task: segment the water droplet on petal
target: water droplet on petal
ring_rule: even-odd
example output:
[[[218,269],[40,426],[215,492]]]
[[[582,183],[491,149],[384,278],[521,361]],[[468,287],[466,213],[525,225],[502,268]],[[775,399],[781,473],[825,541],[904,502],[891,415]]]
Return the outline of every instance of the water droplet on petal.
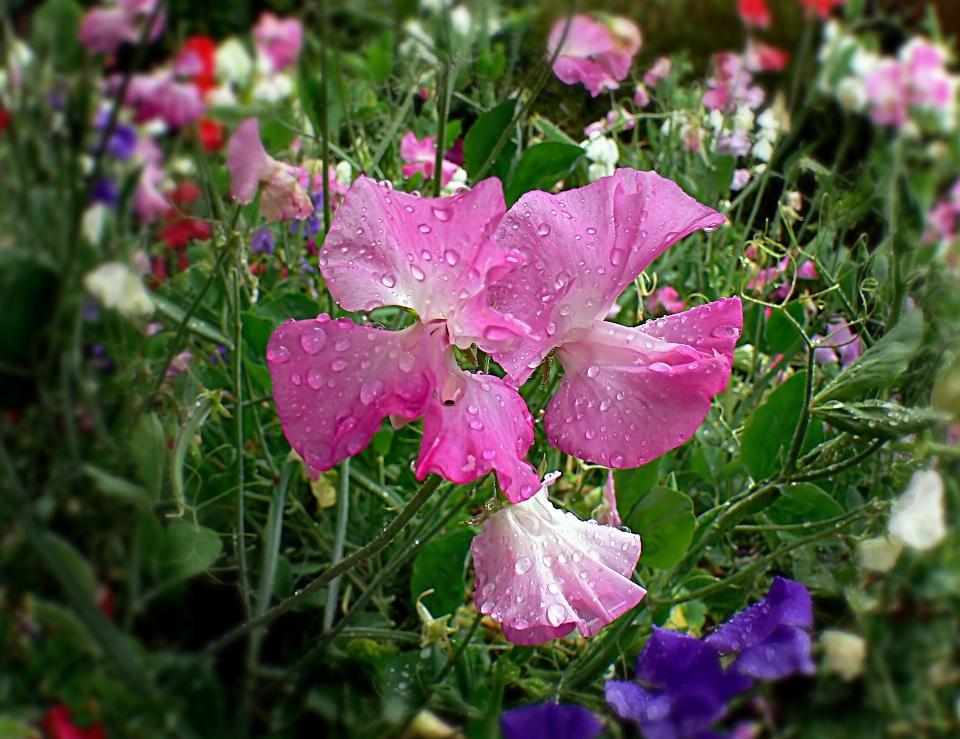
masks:
[[[300,341],[302,347],[305,352],[311,355],[315,355],[325,346],[327,338],[326,333],[321,327],[313,327],[304,332],[301,336]]]
[[[593,378],[597,377],[600,372],[599,366],[592,365],[587,369],[587,373],[588,377]]]
[[[538,228],[538,234],[542,236],[546,236],[550,234],[551,230],[550,225],[546,223],[542,223]]]
[[[349,340],[345,338],[341,338],[335,343],[334,347],[337,352],[342,352],[349,348],[350,344]]]
[[[713,329],[711,335],[716,338],[738,338],[740,335],[740,329],[733,326],[720,326]]]
[[[451,218],[451,213],[449,209],[434,207],[433,206],[432,211],[433,215],[439,220],[443,222],[448,222]]]
[[[383,389],[383,383],[378,380],[370,380],[363,384],[360,391],[360,401],[366,406],[373,402],[381,393]]]
[[[431,227],[426,224],[421,224],[418,226],[418,230],[423,234],[427,234],[431,232]]]
[[[476,431],[480,431],[484,429],[484,424],[480,421],[476,419],[470,422],[470,428]]]
[[[457,253],[451,250],[447,250],[444,254],[444,258],[448,265],[455,266],[458,262],[460,257]]]
[[[320,370],[316,368],[312,368],[308,371],[307,378],[307,383],[310,388],[317,390],[323,385],[323,378]]]
[[[610,398],[606,398],[600,403],[599,407],[601,411],[606,411],[611,406],[612,402]]]
[[[346,368],[347,364],[346,360],[340,359],[335,359],[331,364],[331,370],[334,372],[339,372]]]
[[[420,268],[413,264],[410,269],[412,274],[416,280],[421,281],[425,280],[425,274]]]
[[[276,363],[285,363],[289,361],[291,357],[290,352],[285,346],[279,345],[268,347],[267,356],[268,361]]]
[[[292,383],[296,386],[300,386],[302,382],[302,376],[298,373],[293,373],[290,378]]]
[[[530,557],[521,557],[516,561],[515,566],[515,570],[517,574],[522,575],[531,569],[533,563]]]
[[[396,284],[396,280],[394,276],[389,274],[386,274],[382,277],[381,281],[383,285],[389,288],[393,288]]]
[[[547,607],[546,614],[547,619],[550,624],[555,627],[558,627],[563,624],[567,617],[567,611],[566,607],[558,603],[553,603]]]
[[[589,440],[593,440],[596,436],[596,432],[591,429],[589,429],[585,431],[585,437]]]

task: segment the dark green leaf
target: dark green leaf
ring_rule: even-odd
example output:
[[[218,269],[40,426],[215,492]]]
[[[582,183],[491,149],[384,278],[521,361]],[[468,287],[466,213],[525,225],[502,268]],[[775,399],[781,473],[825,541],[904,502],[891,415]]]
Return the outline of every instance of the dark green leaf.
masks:
[[[757,408],[751,421],[745,430],[741,442],[741,457],[751,476],[756,480],[766,479],[779,469],[781,462],[781,450],[789,447],[800,419],[805,394],[806,372],[799,372],[775,389],[764,404]]]
[[[766,512],[773,523],[780,525],[789,525],[820,521],[843,515],[844,511],[842,507],[824,491],[815,485],[808,483],[796,484],[798,485],[782,486],[780,498],[774,502]]]
[[[815,396],[814,403],[820,404],[828,400],[847,400],[859,398],[868,390],[890,387],[905,370],[918,349],[922,338],[923,328],[922,310],[914,310],[904,316],[895,327]]]
[[[867,400],[858,402],[849,402],[831,401],[823,405],[815,406],[811,412],[833,427],[863,437],[894,441],[907,435],[927,429],[939,422],[951,420],[949,414],[926,408],[907,408],[880,400]]]
[[[618,510],[624,520],[630,515],[639,501],[659,480],[659,472],[662,456],[640,467],[630,469],[614,470],[614,479]]]
[[[464,528],[453,533],[428,542],[414,560],[410,584],[411,598],[414,602],[426,590],[432,589],[436,592],[423,598],[422,602],[435,618],[454,612],[465,600],[465,573],[467,556],[474,533]]]
[[[579,146],[553,142],[546,142],[528,148],[523,154],[510,181],[506,196],[506,202],[508,207],[514,204],[523,194],[532,190],[549,190],[568,174],[575,163],[585,153]]]
[[[691,499],[682,492],[658,485],[640,499],[624,522],[630,529],[641,536],[642,544],[641,564],[663,569],[671,566],[680,560],[689,547],[696,523]]]
[[[134,431],[130,441],[130,453],[140,478],[153,501],[159,500],[162,487],[166,453],[165,437],[162,425],[159,418],[155,412],[151,411],[142,415]]]
[[[802,341],[802,335],[795,325],[784,313],[789,312],[791,317],[802,326],[804,322],[804,315],[803,306],[797,302],[782,310],[775,310],[766,323],[766,334],[769,354],[782,354],[789,351]]]
[[[83,555],[69,542],[53,533],[47,531],[46,536],[48,544],[57,554],[62,562],[69,571],[71,576],[85,594],[92,599],[95,595],[97,590],[97,583],[93,568]]]
[[[471,177],[475,177],[492,153],[503,132],[508,129],[512,121],[516,107],[516,100],[512,99],[504,102],[481,115],[471,127],[464,139],[464,166]],[[506,148],[498,154],[498,159],[503,158],[507,153]]]
[[[92,465],[86,464],[83,469],[85,473],[91,480],[99,491],[110,497],[142,506],[148,506],[152,502],[151,497],[147,490],[141,486],[107,472]]]
[[[233,341],[224,334],[216,327],[193,315],[187,324],[187,328],[195,334],[213,341],[218,344],[222,344],[232,351],[234,347]],[[181,324],[185,320],[186,311],[170,300],[155,292],[149,294],[158,312],[174,324]]]
[[[62,71],[74,70],[80,68],[83,57],[83,49],[78,40],[78,31],[85,8],[72,0],[48,0],[33,13],[32,22],[31,46],[40,59],[52,59],[55,69]]]
[[[255,356],[259,359],[264,359],[268,340],[279,324],[276,320],[265,318],[246,311],[243,315],[242,336]]]
[[[258,305],[256,311],[257,315],[274,321],[277,326],[290,318],[301,320],[316,317],[320,311],[320,306],[311,298],[303,293],[295,292],[287,292],[278,294]]]
[[[186,579],[205,571],[216,562],[222,552],[222,543],[216,531],[201,526],[195,527],[181,520],[174,520],[164,534],[157,562],[160,578],[165,581],[172,581]]]

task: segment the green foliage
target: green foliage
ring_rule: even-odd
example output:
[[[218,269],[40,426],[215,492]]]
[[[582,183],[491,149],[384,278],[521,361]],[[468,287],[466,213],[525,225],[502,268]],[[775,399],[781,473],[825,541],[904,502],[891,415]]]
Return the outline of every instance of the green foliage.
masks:
[[[438,538],[426,544],[414,560],[410,582],[410,597],[414,602],[425,592],[430,589],[435,590],[432,594],[425,596],[422,601],[434,617],[438,617],[455,612],[465,599],[464,579],[470,545],[473,538],[473,532],[467,529],[462,529],[446,536]]]
[[[660,569],[665,569],[677,563],[689,547],[695,524],[692,501],[688,496],[679,491],[662,486],[656,486],[643,495],[624,519],[624,523],[633,531],[641,535],[643,550],[641,560],[643,564]]]

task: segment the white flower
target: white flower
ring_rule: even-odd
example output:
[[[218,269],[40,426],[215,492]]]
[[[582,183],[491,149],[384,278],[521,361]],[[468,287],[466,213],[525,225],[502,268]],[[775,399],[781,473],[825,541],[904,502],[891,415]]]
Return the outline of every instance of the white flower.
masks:
[[[140,276],[132,271],[127,265],[119,262],[106,262],[84,276],[84,285],[88,292],[95,296],[104,307],[115,309],[122,315],[129,318],[148,317],[154,312],[154,305],[144,287]]]
[[[246,86],[253,71],[253,60],[242,42],[236,38],[229,38],[219,45],[215,53],[215,66],[217,79],[235,84],[240,87]]]
[[[857,111],[863,110],[867,102],[865,85],[863,79],[855,76],[847,76],[838,84],[836,94],[840,103],[846,110]]]
[[[864,569],[880,572],[887,572],[893,568],[903,548],[903,544],[899,541],[885,536],[863,540],[856,546],[856,556],[859,563]]]
[[[345,161],[341,161],[335,166],[337,184],[348,187],[352,184],[353,178],[352,173],[352,169],[349,163]]]
[[[920,550],[928,549],[940,543],[946,537],[945,514],[943,500],[943,480],[935,470],[914,472],[906,491],[893,505],[888,526],[890,535],[905,544]]]
[[[459,5],[450,11],[450,21],[453,31],[460,36],[465,37],[469,35],[472,23],[471,16],[468,9],[465,5]]]
[[[451,196],[455,194],[462,188],[466,187],[468,176],[466,171],[462,168],[458,167],[455,171],[447,185],[443,186],[441,191],[441,195],[446,196]]]
[[[861,637],[852,633],[836,630],[826,630],[821,636],[820,643],[824,650],[823,666],[826,671],[839,673],[845,681],[850,681],[861,675],[866,655],[866,641]]]
[[[205,102],[212,107],[232,107],[237,105],[238,101],[235,93],[229,84],[223,84],[208,91],[205,95]]]
[[[588,178],[592,183],[604,176],[612,175],[619,158],[619,150],[615,140],[597,134],[593,139],[582,142],[581,146],[585,151],[587,157],[592,163],[588,168]]]
[[[752,156],[763,162],[769,162],[773,153],[773,146],[771,142],[764,138],[757,141],[751,151]]]
[[[433,65],[437,64],[437,58],[430,50],[434,47],[433,40],[426,32],[421,24],[415,20],[410,20],[404,24],[403,29],[407,36],[399,46],[400,53],[405,56],[411,56],[415,55],[427,63]]]
[[[81,228],[81,233],[87,242],[95,246],[99,245],[102,236],[107,210],[103,203],[94,203],[85,210],[82,216],[80,228]]]
[[[184,156],[172,157],[168,163],[170,170],[175,173],[184,177],[190,177],[194,175],[196,171],[195,165],[192,159]]]
[[[420,9],[426,12],[433,13],[439,13],[446,8],[449,8],[452,4],[452,0],[420,0]]]
[[[734,130],[748,133],[753,130],[755,119],[755,114],[753,110],[746,106],[739,106],[733,117],[733,122]]]
[[[290,77],[283,73],[276,73],[259,79],[253,88],[252,95],[255,100],[272,103],[277,102],[290,96],[293,90],[293,83]]]

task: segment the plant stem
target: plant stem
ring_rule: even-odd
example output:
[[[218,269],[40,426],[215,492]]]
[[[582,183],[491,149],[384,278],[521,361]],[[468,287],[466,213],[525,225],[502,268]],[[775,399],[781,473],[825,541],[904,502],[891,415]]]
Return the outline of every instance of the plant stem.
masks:
[[[329,77],[327,19],[327,10],[325,0],[319,0],[318,4],[319,22],[319,31],[321,51],[321,106],[320,117],[321,129],[323,200],[324,235],[329,231],[331,222],[331,210],[329,184],[330,143],[329,108]]]
[[[337,522],[331,565],[336,565],[343,557],[350,505],[350,457],[341,462],[340,471],[340,488],[338,497]],[[323,631],[328,631],[332,626],[336,611],[336,606],[341,579],[338,575],[329,584],[323,619]]]

